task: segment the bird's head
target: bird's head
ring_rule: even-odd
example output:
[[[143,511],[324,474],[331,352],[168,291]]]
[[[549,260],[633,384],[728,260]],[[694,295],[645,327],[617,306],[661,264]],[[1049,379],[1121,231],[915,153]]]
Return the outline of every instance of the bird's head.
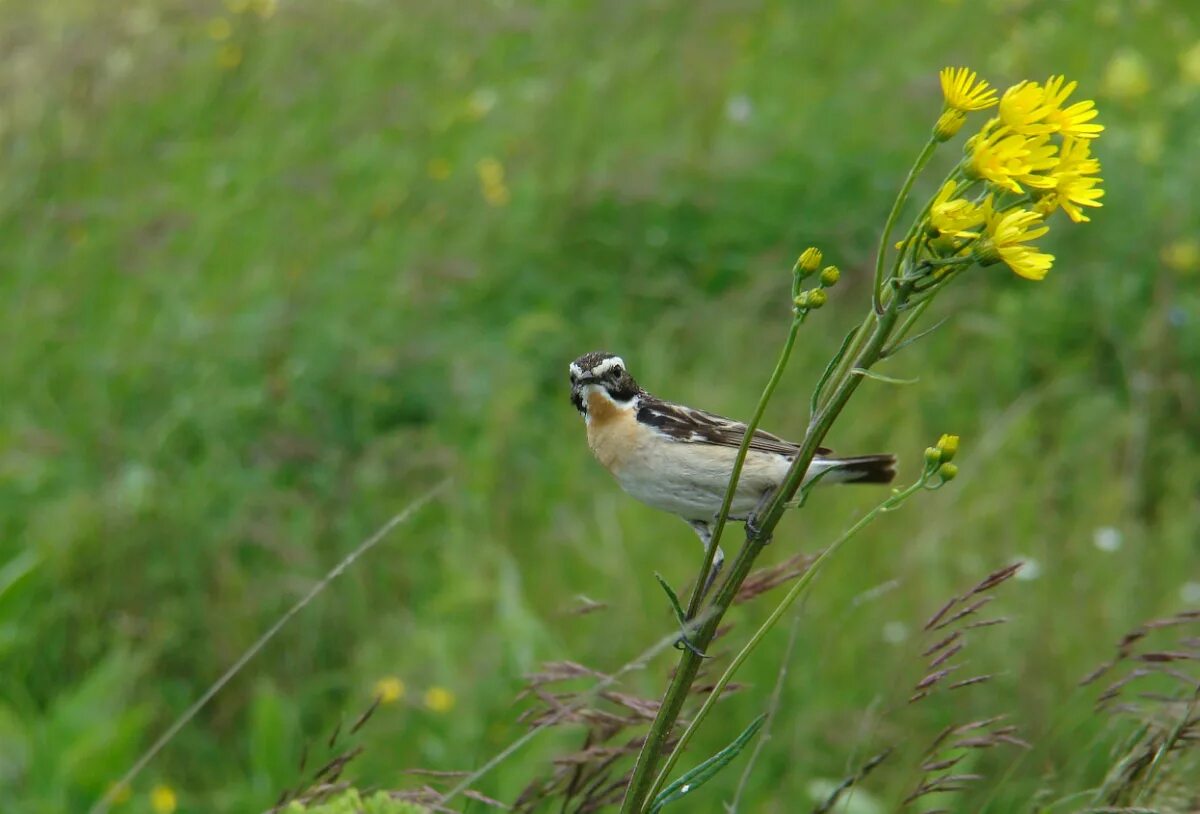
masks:
[[[570,364],[571,400],[576,408],[582,415],[587,416],[587,402],[589,394],[596,392],[605,396],[613,402],[627,404],[641,392],[639,386],[626,369],[621,357],[605,352],[591,352],[580,357]]]

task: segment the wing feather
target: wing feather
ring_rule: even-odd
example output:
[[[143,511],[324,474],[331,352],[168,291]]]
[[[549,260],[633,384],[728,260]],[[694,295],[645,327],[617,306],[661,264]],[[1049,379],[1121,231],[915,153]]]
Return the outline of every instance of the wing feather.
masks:
[[[669,402],[644,394],[640,400],[637,421],[650,426],[677,441],[737,448],[741,445],[747,429],[746,424],[709,412]],[[763,430],[756,430],[748,447],[754,450],[792,456],[799,452],[799,445]],[[831,455],[831,450],[822,447],[816,452],[820,455]]]

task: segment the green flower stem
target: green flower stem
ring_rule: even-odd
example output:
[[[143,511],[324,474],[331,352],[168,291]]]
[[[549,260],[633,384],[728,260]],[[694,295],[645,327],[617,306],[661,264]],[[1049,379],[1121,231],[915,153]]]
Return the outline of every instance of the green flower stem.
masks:
[[[734,658],[708,695],[704,703],[685,730],[664,764],[649,794],[649,798],[654,798],[665,784],[670,773],[695,732],[719,699],[724,689],[745,661],[810,584],[823,564],[834,555],[841,546],[872,522],[880,515],[897,507],[924,487],[933,470],[927,468],[920,478],[907,488],[892,495],[865,515],[826,548],[800,577],[764,622]]]
[[[775,368],[761,396],[746,430],[734,462],[730,479],[712,531],[712,535],[698,579],[693,589],[687,608],[687,619],[694,618],[699,609],[715,556],[730,510],[750,444],[764,414],[767,404],[773,395],[786,367],[795,343],[799,327],[803,323],[806,312],[794,318]],[[793,289],[797,288],[794,281]]]
[[[938,144],[937,138],[931,138],[918,156],[894,202],[882,232],[877,252],[874,281],[872,291],[872,300],[874,311],[878,314],[883,314],[882,293],[884,278],[884,268],[891,232],[907,199],[916,178],[928,162]]]
[[[697,650],[703,652],[710,644],[718,627],[762,549],[770,541],[787,505],[801,486],[804,476],[824,437],[864,377],[847,373],[831,383],[830,401],[811,419],[808,431],[782,485],[776,492],[766,512],[748,529],[747,538],[712,601],[712,610],[691,639]],[[665,743],[676,724],[702,661],[701,655],[685,648],[637,759],[621,809],[622,814],[642,814],[646,807]],[[862,349],[855,357],[849,368],[869,369],[878,359],[897,322],[901,309],[912,290],[909,283],[898,288],[882,314],[870,318],[863,327],[874,325]]]

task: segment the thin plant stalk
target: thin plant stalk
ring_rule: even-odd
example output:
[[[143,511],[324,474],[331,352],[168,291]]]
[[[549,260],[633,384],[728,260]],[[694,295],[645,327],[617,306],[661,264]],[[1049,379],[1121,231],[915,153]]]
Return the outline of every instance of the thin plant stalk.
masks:
[[[794,318],[774,370],[764,389],[746,430],[733,465],[731,476],[718,514],[716,518],[701,570],[691,595],[687,610],[687,618],[693,618],[698,612],[720,540],[728,518],[732,503],[748,451],[754,435],[788,363],[804,314]]]
[[[694,734],[710,712],[725,688],[741,666],[794,603],[807,589],[822,566],[850,539],[861,531],[882,514],[896,508],[911,496],[924,488],[934,470],[927,468],[920,478],[906,489],[896,492],[865,515],[828,546],[796,581],[772,612],[737,654],[707,695],[706,700],[683,733],[665,762],[648,796],[652,799],[665,783],[671,771]]]
[[[912,166],[894,202],[881,235],[876,258],[875,273],[872,291],[872,302],[875,313],[881,314],[883,310],[882,301],[882,292],[884,277],[884,267],[890,235],[917,177],[928,162],[938,144],[938,139],[931,137]]]

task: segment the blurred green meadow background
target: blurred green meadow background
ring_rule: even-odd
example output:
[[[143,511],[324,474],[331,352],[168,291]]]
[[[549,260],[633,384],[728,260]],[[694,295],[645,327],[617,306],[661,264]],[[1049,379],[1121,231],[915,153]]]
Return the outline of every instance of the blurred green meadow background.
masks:
[[[936,71],[966,63],[997,85],[1064,72],[1100,105],[1106,198],[1089,225],[1058,221],[1048,244],[1059,260],[1045,283],[1027,283],[1000,266],[975,271],[932,309],[950,323],[881,369],[918,385],[866,384],[828,442],[841,452],[897,451],[903,480],[916,476],[922,449],[944,431],[963,436],[960,479],[877,523],[822,573],[805,605],[777,724],[742,800],[745,812],[798,812],[888,739],[924,744],[947,723],[1006,712],[1034,749],[989,753],[970,768],[991,778],[951,807],[988,812],[1027,811],[1038,790],[1081,790],[1101,780],[1118,733],[1075,685],[1135,622],[1200,603],[1200,167],[1200,10],[1185,0],[792,3],[775,0],[485,2],[266,0],[3,0],[0,24],[0,811],[85,811],[241,652],[357,543],[438,480],[451,487],[324,591],[118,797],[121,812],[259,812],[312,771],[331,732],[385,690],[388,700],[353,740],[365,748],[348,773],[360,786],[411,787],[403,768],[474,769],[519,735],[521,677],[546,660],[569,659],[612,671],[673,628],[655,570],[682,589],[698,568],[700,549],[686,525],[628,499],[592,459],[566,392],[566,363],[586,350],[616,350],[650,391],[730,415],[749,416],[786,330],[791,260],[813,242],[844,270],[828,306],[809,321],[765,426],[799,436],[814,379],[863,309],[875,242],[895,190],[941,108]],[[921,623],[951,595],[1016,558],[1029,563],[996,603],[1012,621],[972,642],[971,669],[998,674],[992,685],[905,712],[895,676],[912,674]],[[766,560],[825,545],[881,496],[869,488],[836,490],[785,523]],[[752,658],[718,724],[702,732],[690,757],[711,755],[764,707],[788,639],[781,630]],[[548,734],[488,775],[477,788],[508,800],[578,739]],[[912,779],[883,765],[854,799],[859,811],[888,810]],[[734,770],[698,794],[688,810],[718,811],[738,781]],[[629,678],[627,690],[659,695],[674,654]],[[734,641],[770,610],[769,597],[735,611]],[[922,195],[959,155],[962,137],[941,149]],[[574,616],[583,601],[606,602],[606,610]]]

